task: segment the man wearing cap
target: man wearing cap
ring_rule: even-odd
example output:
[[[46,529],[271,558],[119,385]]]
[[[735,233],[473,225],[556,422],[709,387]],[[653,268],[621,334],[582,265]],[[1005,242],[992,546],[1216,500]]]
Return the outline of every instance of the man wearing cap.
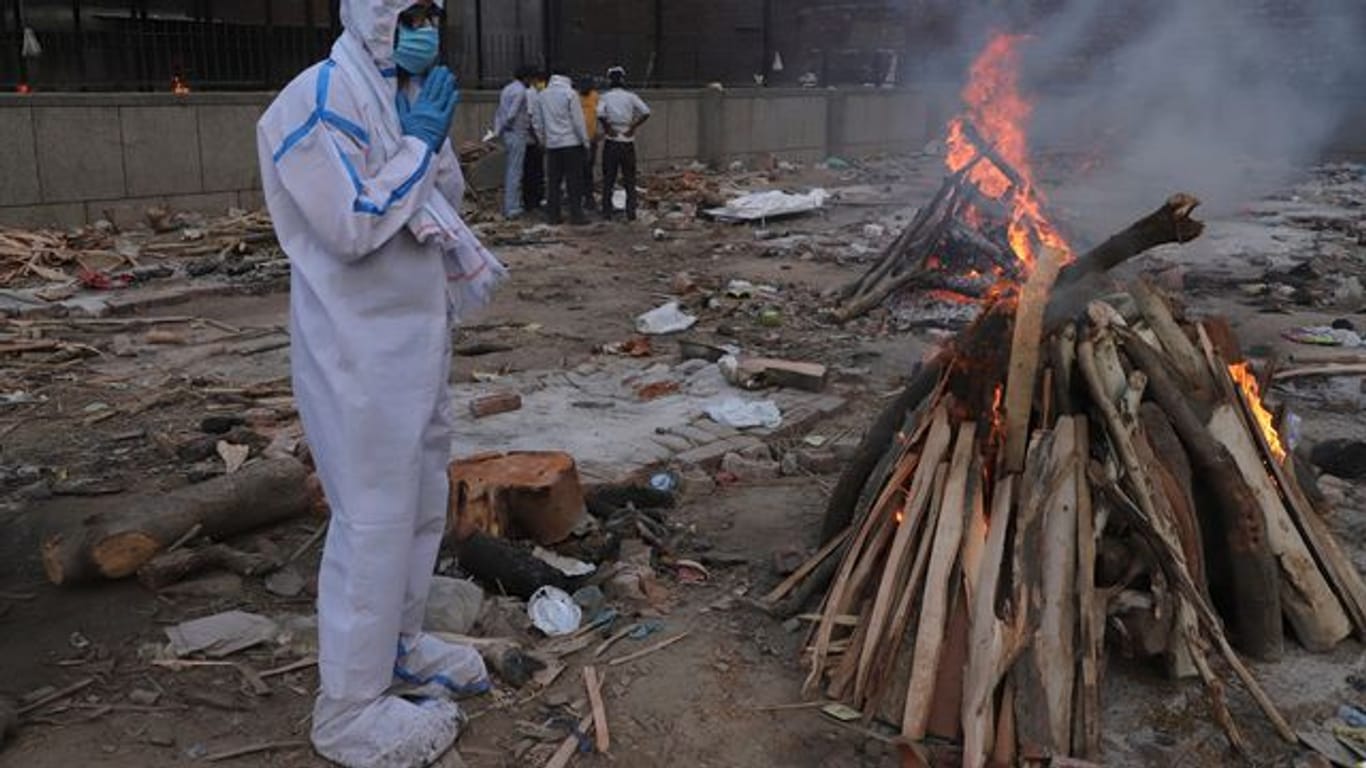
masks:
[[[635,220],[637,207],[635,133],[647,121],[651,113],[649,108],[637,94],[625,88],[625,69],[619,66],[608,69],[609,90],[600,96],[597,109],[597,116],[604,133],[602,211],[604,218],[610,218],[614,212],[612,198],[617,177],[620,172],[626,192],[626,215],[628,220]]]

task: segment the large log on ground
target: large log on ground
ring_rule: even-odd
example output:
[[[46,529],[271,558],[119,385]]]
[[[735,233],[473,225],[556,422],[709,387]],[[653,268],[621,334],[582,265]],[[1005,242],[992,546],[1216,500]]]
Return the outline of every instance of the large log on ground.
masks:
[[[63,585],[104,578],[115,579],[127,577],[198,524],[203,535],[217,540],[308,513],[312,500],[307,481],[308,469],[293,459],[272,459],[245,466],[240,471],[162,495],[128,495],[95,499],[63,500],[48,507],[43,514],[56,523],[42,541],[41,550],[45,573],[54,584]]]

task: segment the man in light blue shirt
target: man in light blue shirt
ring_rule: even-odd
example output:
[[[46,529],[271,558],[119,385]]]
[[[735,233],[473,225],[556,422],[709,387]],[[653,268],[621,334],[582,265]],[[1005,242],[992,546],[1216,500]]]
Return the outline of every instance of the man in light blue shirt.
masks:
[[[524,66],[519,69],[514,79],[502,89],[493,127],[493,133],[500,138],[505,148],[506,158],[503,213],[506,218],[513,219],[522,215],[522,189],[523,169],[532,121],[528,101],[528,87],[534,74],[534,68]]]

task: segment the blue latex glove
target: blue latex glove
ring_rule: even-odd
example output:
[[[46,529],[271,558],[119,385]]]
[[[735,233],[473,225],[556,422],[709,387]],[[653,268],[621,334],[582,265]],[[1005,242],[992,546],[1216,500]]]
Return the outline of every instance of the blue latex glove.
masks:
[[[421,139],[434,152],[439,151],[449,133],[459,95],[454,76],[446,66],[437,66],[428,74],[416,99],[410,105],[404,93],[399,94],[396,102],[402,133]]]

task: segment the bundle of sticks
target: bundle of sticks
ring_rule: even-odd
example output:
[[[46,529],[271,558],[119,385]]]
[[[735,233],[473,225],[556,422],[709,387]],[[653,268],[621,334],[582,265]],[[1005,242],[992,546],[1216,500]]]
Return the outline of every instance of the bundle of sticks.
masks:
[[[1328,650],[1351,633],[1366,638],[1366,587],[1328,528],[1323,509],[1310,502],[1252,387],[1235,338],[1221,319],[1187,320],[1145,281],[1077,310],[1078,272],[1095,271],[1096,253],[1087,254],[1058,275],[1058,253],[1047,248],[1018,295],[998,300],[911,383],[874,428],[832,496],[825,547],[770,599],[826,589],[807,647],[808,687],[897,726],[910,744],[945,744],[965,766],[999,765],[1064,756],[1093,759],[1101,752],[1100,686],[1108,650],[1163,659],[1171,675],[1199,677],[1207,690],[1212,716],[1237,752],[1249,745],[1225,700],[1232,679],[1250,694],[1280,736],[1293,742],[1295,734],[1238,655],[1272,660],[1282,653],[1283,621],[1310,651]]]

